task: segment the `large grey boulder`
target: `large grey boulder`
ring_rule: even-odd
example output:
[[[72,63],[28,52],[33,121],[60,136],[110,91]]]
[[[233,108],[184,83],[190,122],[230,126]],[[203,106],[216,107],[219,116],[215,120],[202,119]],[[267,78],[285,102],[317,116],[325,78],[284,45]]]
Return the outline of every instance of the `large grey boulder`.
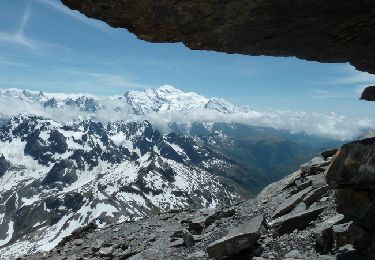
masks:
[[[193,247],[195,245],[195,241],[194,237],[189,231],[185,230],[184,230],[182,235],[183,239],[184,245],[189,248],[189,247]]]
[[[293,232],[296,229],[300,230],[305,228],[323,212],[326,207],[325,205],[317,207],[311,208],[305,211],[301,211],[293,213],[288,214],[276,219],[272,222],[270,223],[273,228],[275,229],[275,233],[279,235],[283,235],[284,234]]]
[[[194,234],[200,234],[203,230],[203,229],[207,227],[216,221],[222,218],[226,218],[231,217],[235,214],[235,210],[231,208],[226,208],[222,209],[218,208],[219,209],[206,209],[200,210],[199,215],[194,218],[185,220],[183,222],[188,224],[189,226],[189,231],[193,233]]]
[[[355,225],[351,220],[350,222],[341,224],[337,224],[332,227],[334,237],[335,245],[335,249],[337,250],[342,247],[349,244],[356,244],[358,240],[359,241],[360,241],[363,235],[363,230],[359,227]]]
[[[261,231],[264,218],[264,215],[259,215],[242,224],[235,229],[230,231],[228,235],[214,242],[207,247],[207,252],[210,258],[221,258],[226,257],[233,256],[237,254],[246,249],[252,248],[256,243]]]
[[[334,237],[332,228],[335,224],[339,224],[343,222],[344,220],[344,215],[340,214],[338,214],[319,225],[318,225],[314,232],[314,236],[316,241],[316,248],[318,252],[322,254],[326,254],[329,253],[332,248],[334,244]]]
[[[308,206],[312,205],[315,202],[321,197],[327,193],[330,189],[329,185],[326,185],[319,188],[313,190],[308,193],[303,200],[304,203]]]
[[[307,187],[307,188],[293,195],[285,200],[275,211],[273,215],[273,218],[277,218],[284,215],[289,213],[290,212],[295,208],[297,204],[301,202],[307,194],[311,191],[311,187]]]

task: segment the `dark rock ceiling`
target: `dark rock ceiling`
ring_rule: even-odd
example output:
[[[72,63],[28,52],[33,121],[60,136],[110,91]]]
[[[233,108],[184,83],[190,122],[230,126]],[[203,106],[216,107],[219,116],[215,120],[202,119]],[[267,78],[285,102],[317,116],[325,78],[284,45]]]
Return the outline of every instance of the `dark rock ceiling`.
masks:
[[[188,47],[195,50],[212,50],[221,52],[251,55],[284,56],[293,56],[306,60],[341,63],[349,62],[359,70],[375,74],[375,1],[370,0],[204,0],[109,0],[62,0],[63,3],[72,9],[78,10],[89,17],[101,20],[113,27],[126,28],[140,39],[151,42],[182,42]]]

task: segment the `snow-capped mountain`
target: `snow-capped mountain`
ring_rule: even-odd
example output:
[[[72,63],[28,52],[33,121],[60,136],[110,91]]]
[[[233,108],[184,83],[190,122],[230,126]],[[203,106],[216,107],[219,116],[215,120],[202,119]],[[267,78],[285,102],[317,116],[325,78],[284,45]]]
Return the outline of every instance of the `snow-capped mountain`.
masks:
[[[252,110],[247,107],[241,107],[230,103],[223,99],[217,98],[207,98],[192,92],[187,93],[175,88],[171,86],[163,86],[157,89],[148,89],[144,91],[128,91],[124,96],[124,98],[129,105],[133,108],[134,113],[143,115],[152,112],[181,111],[200,109],[211,110],[223,113],[228,113],[247,112]]]
[[[14,98],[24,102],[26,104],[40,104],[45,110],[56,108],[67,110],[79,110],[91,114],[94,119],[95,113],[101,110],[104,110],[138,116],[153,113],[172,111],[183,111],[200,109],[201,110],[210,110],[222,113],[235,113],[252,111],[247,107],[243,107],[232,104],[223,99],[217,98],[207,98],[192,92],[184,92],[171,86],[163,86],[157,89],[149,89],[142,91],[129,91],[121,96],[115,96],[101,97],[88,94],[73,94],[49,93],[30,91],[15,89],[0,89],[0,97],[7,98]]]
[[[45,109],[57,108],[70,109],[77,109],[85,112],[94,113],[103,108],[103,104],[100,103],[98,97],[88,94],[74,94],[52,93],[45,93],[41,91],[40,92],[21,90],[13,88],[9,89],[0,89],[0,97],[7,98],[14,98],[19,100],[25,102],[25,104],[39,104]]]
[[[242,175],[251,175],[250,171],[213,150],[197,137],[193,138],[173,133],[164,135],[153,129],[148,121],[131,123],[119,122],[104,124],[88,120],[69,125],[41,117],[20,115],[11,118],[7,124],[0,128],[0,248],[0,255],[28,254],[37,250],[48,250],[54,247],[66,236],[76,229],[93,221],[100,225],[137,219],[156,212],[164,212],[172,209],[193,207],[213,207],[220,203],[233,203],[245,193],[238,179]],[[253,177],[254,186],[259,186],[260,178]]]

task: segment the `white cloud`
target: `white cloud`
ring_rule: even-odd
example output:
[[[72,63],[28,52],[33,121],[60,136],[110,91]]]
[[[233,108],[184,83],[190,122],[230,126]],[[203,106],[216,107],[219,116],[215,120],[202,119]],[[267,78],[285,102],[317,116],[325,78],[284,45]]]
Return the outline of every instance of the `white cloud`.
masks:
[[[355,138],[362,133],[364,129],[375,128],[375,119],[364,118],[360,119],[354,119],[333,113],[329,114],[314,113],[310,113],[302,111],[285,111],[277,110],[264,112],[258,111],[254,111],[247,113],[227,114],[223,114],[212,111],[203,111],[170,112],[168,113],[150,115],[145,118],[158,127],[165,129],[167,125],[170,121],[188,125],[194,122],[217,122],[240,123],[247,125],[253,125],[257,126],[270,127],[281,130],[286,130],[295,133],[304,133],[337,139],[344,140]]]
[[[31,14],[30,4],[28,4],[25,11],[20,19],[19,28],[14,32],[8,32],[0,31],[0,43],[14,45],[14,44],[22,46],[34,51],[44,51],[51,48],[56,50],[56,48],[61,49],[67,50],[69,49],[58,44],[41,41],[33,39],[29,37],[25,34],[25,30],[30,20]]]
[[[343,65],[339,67],[339,68],[337,77],[333,77],[328,79],[327,83],[332,84],[352,84],[356,85],[361,84],[361,85],[368,84],[375,84],[375,75],[367,73],[368,72],[363,72],[356,70],[353,66],[349,65]]]
[[[35,49],[36,48],[36,44],[35,42],[24,35],[24,31],[29,20],[30,16],[30,5],[27,5],[26,11],[24,13],[21,18],[19,26],[16,32],[11,33],[5,32],[0,32],[0,41],[8,43],[13,43],[25,46],[26,47],[31,49]]]
[[[351,118],[333,113],[328,114],[314,113],[310,113],[302,111],[282,111],[278,110],[268,111],[252,111],[247,113],[225,114],[214,111],[200,110],[178,111],[173,111],[161,113],[152,113],[145,116],[135,116],[123,111],[129,111],[128,105],[122,100],[114,98],[101,98],[100,102],[106,107],[94,115],[89,113],[85,113],[79,110],[62,108],[45,109],[42,105],[28,102],[13,98],[6,98],[0,97],[0,118],[8,118],[14,115],[21,114],[34,114],[64,122],[70,122],[78,118],[84,119],[93,118],[98,121],[105,122],[121,120],[128,121],[133,121],[148,120],[158,129],[164,132],[169,131],[169,122],[175,122],[188,127],[195,122],[207,123],[216,122],[239,123],[258,126],[270,127],[281,130],[285,130],[295,133],[304,133],[337,139],[344,140],[356,138],[365,130],[375,128],[375,118]],[[121,111],[114,111],[115,106],[121,108]]]

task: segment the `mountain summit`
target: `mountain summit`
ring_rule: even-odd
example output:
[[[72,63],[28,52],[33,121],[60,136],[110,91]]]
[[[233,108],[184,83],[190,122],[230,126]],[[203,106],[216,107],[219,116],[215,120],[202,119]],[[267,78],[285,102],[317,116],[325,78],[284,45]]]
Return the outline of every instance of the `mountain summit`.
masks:
[[[208,98],[197,94],[193,92],[185,92],[172,86],[166,85],[156,89],[147,89],[143,91],[129,91],[120,96],[101,96],[101,97],[83,93],[78,94],[48,93],[15,89],[0,89],[0,97],[15,99],[25,104],[41,105],[45,109],[49,109],[58,108],[66,110],[77,110],[89,113],[94,114],[102,110],[125,113],[129,115],[146,115],[150,113],[158,113],[174,111],[201,110],[210,110],[226,114],[229,113],[236,113],[240,112],[245,113],[251,111],[247,106],[243,107],[232,104],[221,98]]]

